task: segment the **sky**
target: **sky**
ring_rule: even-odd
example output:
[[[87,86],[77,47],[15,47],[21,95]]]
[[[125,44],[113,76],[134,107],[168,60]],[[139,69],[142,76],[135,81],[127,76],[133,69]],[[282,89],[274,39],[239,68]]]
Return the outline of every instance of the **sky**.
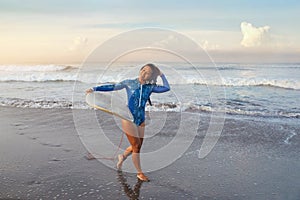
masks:
[[[186,36],[195,42],[210,55],[215,62],[244,62],[251,63],[278,62],[285,63],[300,62],[300,28],[299,24],[300,14],[300,2],[295,0],[276,0],[272,1],[262,0],[253,0],[249,1],[239,0],[212,0],[208,1],[194,0],[187,1],[155,0],[150,1],[142,0],[50,0],[0,0],[0,64],[14,64],[37,63],[50,64],[61,63],[81,63],[101,44],[115,36],[135,29],[153,27],[175,31]],[[195,60],[201,62],[201,58],[195,55]]]

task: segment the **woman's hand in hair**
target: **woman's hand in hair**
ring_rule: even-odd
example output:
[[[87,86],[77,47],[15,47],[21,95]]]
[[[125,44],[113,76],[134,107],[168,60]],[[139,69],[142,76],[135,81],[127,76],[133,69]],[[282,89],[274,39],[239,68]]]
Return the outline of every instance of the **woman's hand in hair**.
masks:
[[[157,68],[159,71],[159,76],[162,76],[163,73],[162,72],[159,68]]]

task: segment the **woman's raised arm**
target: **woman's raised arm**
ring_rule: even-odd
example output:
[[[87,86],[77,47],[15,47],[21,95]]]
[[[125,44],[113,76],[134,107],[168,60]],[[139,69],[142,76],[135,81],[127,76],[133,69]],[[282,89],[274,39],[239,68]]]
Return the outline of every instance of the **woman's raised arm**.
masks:
[[[158,86],[158,85],[153,88],[152,91],[153,92],[157,93],[161,93],[166,92],[170,90],[170,87],[168,82],[164,74],[161,74],[160,76],[163,82],[163,86]]]

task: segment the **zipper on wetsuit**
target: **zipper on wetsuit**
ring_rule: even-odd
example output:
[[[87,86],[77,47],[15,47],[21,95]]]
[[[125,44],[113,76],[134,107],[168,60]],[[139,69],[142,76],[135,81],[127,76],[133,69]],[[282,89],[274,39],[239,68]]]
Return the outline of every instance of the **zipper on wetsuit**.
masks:
[[[141,85],[140,95],[139,102],[139,108],[141,105],[142,92],[143,88],[142,87],[142,83]]]

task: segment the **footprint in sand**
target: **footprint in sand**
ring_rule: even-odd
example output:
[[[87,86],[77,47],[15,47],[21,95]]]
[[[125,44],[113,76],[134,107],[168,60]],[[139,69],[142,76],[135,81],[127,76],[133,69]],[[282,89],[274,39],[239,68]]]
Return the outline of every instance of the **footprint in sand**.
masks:
[[[48,146],[53,147],[61,147],[63,145],[59,144],[50,144],[52,143],[48,144]]]
[[[41,181],[31,180],[32,181],[28,181],[27,184],[28,185],[32,185],[37,184],[38,185],[43,183]]]
[[[17,123],[13,123],[10,125],[17,127],[18,132],[16,132],[16,134],[21,135],[25,135],[25,133],[21,130],[24,130],[28,128],[28,126],[21,122],[15,122]]]
[[[49,160],[50,161],[62,161],[62,159],[56,158],[54,157]]]
[[[27,138],[31,140],[35,140],[40,144],[44,146],[52,147],[55,148],[59,148],[64,146],[62,144],[43,142],[40,141],[39,137],[33,136],[28,136]],[[29,126],[21,122],[15,122],[17,123],[13,123],[10,125],[17,127],[18,131],[15,133],[18,135],[26,135],[26,134],[23,130],[27,129]],[[61,161],[61,159],[53,158],[48,161],[50,162],[55,161],[53,162]],[[66,148],[61,149],[65,152],[70,152],[73,150],[68,148]]]
[[[24,124],[25,123],[15,122],[17,123],[13,123],[10,125],[17,126],[23,126]]]
[[[48,143],[40,142],[41,145],[52,147],[60,147],[63,145],[59,144],[54,144]]]
[[[28,125],[25,124],[20,122],[15,122],[17,123],[13,123],[10,125],[18,127],[18,130],[23,130],[28,128]]]
[[[24,130],[28,128],[28,126],[24,126],[22,127],[18,127],[18,130]]]
[[[73,150],[71,149],[63,149],[63,151],[67,152],[71,152]]]
[[[31,136],[27,137],[32,140],[36,140],[38,137]]]

